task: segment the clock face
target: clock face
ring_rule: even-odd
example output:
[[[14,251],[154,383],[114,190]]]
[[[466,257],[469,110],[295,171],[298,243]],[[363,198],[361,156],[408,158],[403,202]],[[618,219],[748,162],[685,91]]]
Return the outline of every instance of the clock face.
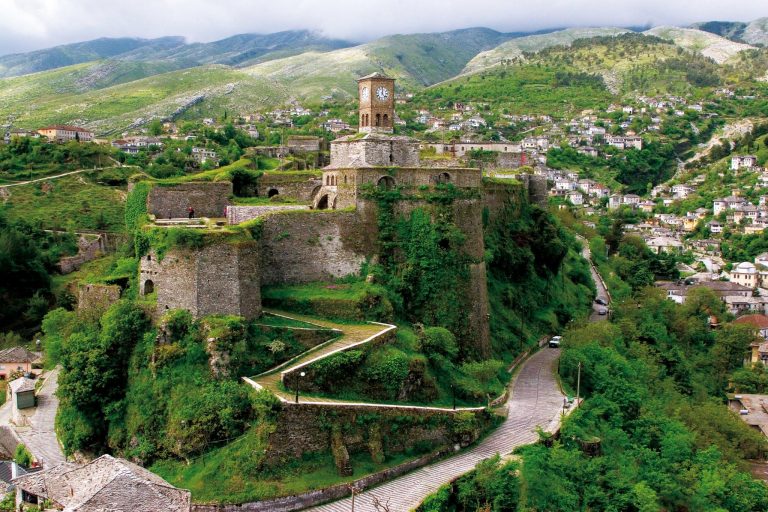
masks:
[[[369,98],[370,92],[368,88],[369,87],[363,87],[360,92],[360,96],[362,100],[366,100]]]
[[[386,100],[389,96],[389,90],[385,87],[378,87],[376,91],[376,95],[378,99],[382,101]]]

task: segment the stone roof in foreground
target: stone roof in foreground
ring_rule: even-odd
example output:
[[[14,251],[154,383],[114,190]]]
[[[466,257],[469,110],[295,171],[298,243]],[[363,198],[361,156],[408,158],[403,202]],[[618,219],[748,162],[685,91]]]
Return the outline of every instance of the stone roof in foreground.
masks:
[[[126,460],[104,455],[87,464],[63,463],[33,474],[24,475],[13,480],[14,484],[29,493],[48,499],[72,512],[94,512],[108,510],[112,512],[151,512],[161,510],[171,512],[190,512],[191,498],[189,491],[176,488],[158,476],[141,467]]]

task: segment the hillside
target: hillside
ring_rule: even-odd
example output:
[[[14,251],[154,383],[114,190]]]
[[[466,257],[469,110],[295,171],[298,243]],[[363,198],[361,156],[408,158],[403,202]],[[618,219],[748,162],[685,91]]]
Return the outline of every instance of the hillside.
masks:
[[[178,117],[193,106],[203,107],[199,114],[203,117],[218,109],[253,110],[285,101],[286,95],[272,83],[224,66],[208,66],[170,72],[101,89],[81,93],[72,87],[73,77],[80,78],[87,73],[92,64],[81,64],[73,67],[0,81],[0,115],[3,119],[12,117],[18,126],[36,126],[49,123],[71,123],[90,127],[98,133],[112,133],[116,130],[141,125],[154,118]]]
[[[167,68],[177,69],[208,64],[223,64],[233,66],[245,66],[268,60],[311,51],[326,51],[351,46],[351,42],[325,38],[307,29],[266,34],[239,34],[221,40],[205,43],[186,43],[182,37],[165,37],[151,40],[130,38],[115,39],[105,38],[30,52],[8,55],[0,57],[0,78],[16,76],[65,67],[73,64],[106,59],[146,62],[162,61]]]
[[[469,61],[462,71],[462,74],[473,73],[497,65],[505,61],[521,57],[524,52],[536,52],[554,46],[570,46],[575,40],[602,36],[611,36],[629,32],[625,29],[615,28],[579,28],[577,29],[568,29],[546,34],[541,34],[517,38],[506,42],[490,50],[479,53]]]
[[[651,35],[670,40],[680,47],[702,54],[704,56],[712,59],[719,63],[723,63],[735,55],[742,51],[755,48],[749,45],[735,42],[711,33],[700,30],[688,29],[668,26],[654,27],[643,34]]]
[[[666,92],[681,94],[696,92],[699,87],[716,85],[719,81],[720,67],[698,54],[686,52],[671,42],[631,32],[618,35],[575,40],[570,46],[553,46],[521,59],[506,61],[500,65],[450,80],[428,89],[420,98],[445,101],[484,101],[513,113],[535,113],[557,115],[606,105],[612,101],[613,94],[630,93],[656,94]]]
[[[127,52],[136,51],[140,49],[147,53],[155,52],[184,45],[182,37],[164,37],[156,39],[118,38],[104,38],[25,53],[6,55],[0,57],[0,77],[9,77],[22,75],[59,68],[90,61],[112,58]]]
[[[239,34],[220,40],[207,43],[191,43],[168,48],[142,47],[118,56],[124,60],[158,60],[175,63],[180,66],[188,67],[207,64],[220,64],[241,67],[272,59],[281,58],[310,51],[327,51],[352,46],[348,41],[325,38],[316,33],[306,30],[296,30],[265,34]]]
[[[246,72],[255,77],[264,77],[289,86],[297,95],[316,100],[325,95],[340,95],[348,98],[355,93],[355,79],[369,73],[381,70],[399,80],[399,85],[411,89],[427,86],[450,78],[459,73],[469,60],[479,52],[493,47],[512,36],[481,28],[475,28],[434,34],[417,34],[388,36],[363,45],[324,53],[311,52],[284,59],[275,60],[247,68]]]
[[[756,45],[768,45],[768,17],[764,17],[750,22],[744,30],[743,39],[748,43]]]

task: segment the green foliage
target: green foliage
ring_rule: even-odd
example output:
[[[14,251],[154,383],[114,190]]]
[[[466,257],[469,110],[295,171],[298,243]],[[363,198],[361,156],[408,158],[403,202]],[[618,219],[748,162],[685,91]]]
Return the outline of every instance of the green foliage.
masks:
[[[75,238],[70,234],[49,233],[24,221],[9,220],[4,211],[0,208],[0,301],[4,305],[0,310],[0,330],[35,328],[53,301],[51,290],[51,276],[60,257],[76,252]]]
[[[422,334],[419,339],[421,352],[425,354],[428,358],[432,359],[436,356],[442,356],[451,361],[455,360],[459,353],[459,348],[454,335],[446,329],[441,327],[429,327],[424,329]]]
[[[147,222],[147,201],[148,195],[151,189],[151,183],[141,181],[134,184],[132,190],[127,196],[125,208],[125,222],[126,228],[129,233],[133,233],[145,223]]]
[[[26,468],[30,467],[33,459],[31,454],[23,443],[16,446],[15,450],[13,460],[18,464]]]
[[[106,446],[106,434],[111,422],[117,421],[119,413],[119,403],[124,397],[128,378],[128,362],[134,346],[143,335],[149,324],[142,310],[123,299],[110,307],[101,319],[99,329],[85,327],[81,332],[75,332],[66,339],[61,351],[62,372],[59,378],[60,413],[57,417],[57,428],[66,452],[71,453],[78,451],[99,452]]]
[[[401,199],[399,191],[371,190],[366,193],[378,203],[379,246],[380,266],[374,270],[386,287],[396,315],[409,321],[447,328],[460,339],[465,339],[469,333],[467,295],[465,291],[469,283],[469,267],[471,260],[464,249],[465,235],[455,224],[452,205],[460,191],[449,185],[431,192],[427,198],[432,207],[418,207],[407,216],[397,216],[394,212],[394,204]]]
[[[72,141],[62,144],[50,144],[43,140],[29,137],[13,137],[9,143],[0,146],[0,178],[35,178],[56,172],[61,173],[82,168],[100,167],[104,164],[111,164],[110,157],[114,150],[108,145],[95,144]]]
[[[713,334],[708,325],[710,314],[720,315],[724,306],[710,290],[699,291],[683,305],[677,305],[656,290],[650,289],[636,294],[634,300],[615,305],[613,321],[578,325],[565,332],[559,370],[566,388],[575,389],[579,362],[582,394],[587,400],[564,421],[558,441],[527,446],[517,451],[522,461],[511,471],[488,461],[457,481],[448,492],[444,489],[423,503],[422,510],[460,511],[489,510],[700,510],[759,511],[768,508],[768,488],[743,471],[744,460],[759,456],[768,446],[765,437],[746,424],[720,400],[726,383],[721,372],[739,365],[752,334],[730,325]],[[483,484],[505,479],[503,494]],[[495,501],[499,495],[508,500],[503,505]]]

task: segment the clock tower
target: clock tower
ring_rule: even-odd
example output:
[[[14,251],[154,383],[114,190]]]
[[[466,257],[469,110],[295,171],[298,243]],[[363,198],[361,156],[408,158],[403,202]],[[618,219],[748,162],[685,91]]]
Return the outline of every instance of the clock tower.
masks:
[[[358,79],[359,105],[359,132],[368,133],[393,133],[394,117],[394,84],[395,80],[377,72]]]

